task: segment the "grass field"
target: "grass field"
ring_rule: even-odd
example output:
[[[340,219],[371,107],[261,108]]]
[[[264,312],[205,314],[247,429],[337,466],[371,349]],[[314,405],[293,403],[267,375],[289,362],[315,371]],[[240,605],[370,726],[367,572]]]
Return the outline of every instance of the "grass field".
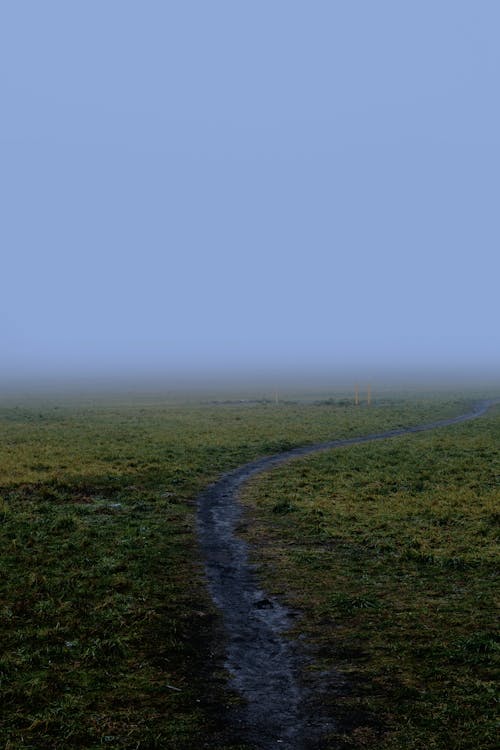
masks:
[[[309,683],[320,673],[344,678],[349,689],[331,694],[331,713],[340,718],[341,729],[331,736],[331,748],[382,748],[386,750],[484,750],[497,747],[497,694],[500,641],[497,628],[500,491],[500,408],[479,420],[427,433],[342,449],[296,461],[253,481],[244,495],[251,521],[247,535],[254,543],[261,573],[270,588],[303,614],[293,635],[306,635],[315,658],[310,670]]]
[[[0,685],[2,706],[0,744],[6,748],[157,748],[230,747],[225,743],[224,705],[232,699],[214,651],[218,620],[205,588],[203,569],[196,542],[195,499],[201,488],[225,471],[252,458],[300,444],[428,421],[466,411],[468,398],[456,396],[412,399],[386,398],[368,410],[335,399],[302,403],[198,403],[149,398],[42,401],[5,399],[0,409],[1,641]],[[492,532],[498,518],[490,507],[498,484],[498,419],[494,415],[478,422],[375,446],[358,447],[290,464],[254,483],[247,494],[255,524],[265,579],[305,611],[299,627],[320,645],[314,669],[333,664],[356,678],[352,695],[340,701],[347,716],[355,703],[363,720],[345,742],[368,746],[374,731],[390,747],[473,747],[457,738],[474,731],[473,710],[484,710],[483,748],[491,737],[486,700],[492,689],[489,661],[494,647],[491,616]],[[455,744],[442,745],[443,726],[456,735]],[[426,722],[419,718],[426,702],[434,707]],[[412,615],[420,599],[426,602],[424,614]],[[416,742],[404,746],[405,726]],[[421,665],[433,665],[431,672],[419,671]],[[284,585],[295,579],[301,587]],[[373,727],[373,713],[381,715]]]

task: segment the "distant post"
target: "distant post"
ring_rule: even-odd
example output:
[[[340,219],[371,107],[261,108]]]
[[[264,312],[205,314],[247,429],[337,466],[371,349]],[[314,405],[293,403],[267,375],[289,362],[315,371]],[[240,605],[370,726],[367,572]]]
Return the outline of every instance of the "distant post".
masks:
[[[372,385],[368,384],[367,391],[367,401],[368,407],[371,403],[371,386]]]
[[[358,406],[359,404],[359,388],[358,384],[355,384],[355,399],[354,397],[355,405]]]

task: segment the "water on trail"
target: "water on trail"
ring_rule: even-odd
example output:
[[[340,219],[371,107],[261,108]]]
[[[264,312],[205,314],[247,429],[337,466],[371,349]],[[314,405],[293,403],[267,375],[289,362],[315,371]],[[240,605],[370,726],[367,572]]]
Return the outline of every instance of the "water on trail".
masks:
[[[284,635],[291,626],[295,614],[262,590],[249,559],[248,545],[236,534],[242,511],[238,499],[239,490],[249,478],[293,458],[316,452],[423,431],[460,423],[481,416],[495,402],[483,401],[467,414],[422,425],[352,438],[337,440],[296,448],[277,455],[265,457],[246,464],[228,473],[201,493],[198,499],[198,530],[211,596],[222,614],[226,640],[226,666],[232,677],[232,685],[244,700],[243,708],[233,710],[239,736],[254,750],[267,750],[280,747],[289,750],[305,750],[321,747],[321,737],[335,729],[334,719],[312,709],[311,690],[305,687],[301,674],[306,661],[304,650]],[[342,689],[341,679],[337,677],[337,690]]]

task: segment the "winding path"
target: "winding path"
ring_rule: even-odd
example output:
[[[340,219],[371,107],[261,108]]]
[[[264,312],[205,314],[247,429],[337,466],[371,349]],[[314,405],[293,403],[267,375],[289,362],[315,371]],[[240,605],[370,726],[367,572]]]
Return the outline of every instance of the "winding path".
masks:
[[[307,698],[298,678],[301,661],[295,646],[282,635],[291,623],[292,613],[259,587],[253,567],[249,561],[247,544],[235,534],[241,515],[238,494],[242,486],[249,478],[291,459],[321,451],[435,429],[475,419],[484,414],[497,401],[482,401],[466,414],[426,424],[346,439],[339,439],[296,448],[252,461],[224,475],[198,497],[198,533],[205,562],[210,591],[214,601],[222,613],[226,638],[226,666],[233,678],[233,686],[246,702],[237,719],[243,739],[258,750],[282,747],[291,750],[303,750],[305,741],[319,731],[313,719],[307,715]]]

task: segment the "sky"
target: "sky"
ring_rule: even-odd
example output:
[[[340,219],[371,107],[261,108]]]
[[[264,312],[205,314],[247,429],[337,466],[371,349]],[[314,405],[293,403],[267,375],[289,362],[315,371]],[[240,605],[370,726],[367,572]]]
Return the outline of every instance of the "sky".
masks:
[[[495,0],[352,0],[175,0],[81,0],[4,0],[0,5],[0,243],[2,278],[0,305],[1,379],[154,374],[167,378],[180,373],[355,372],[364,377],[380,371],[500,373],[499,279],[500,273],[500,4]]]

